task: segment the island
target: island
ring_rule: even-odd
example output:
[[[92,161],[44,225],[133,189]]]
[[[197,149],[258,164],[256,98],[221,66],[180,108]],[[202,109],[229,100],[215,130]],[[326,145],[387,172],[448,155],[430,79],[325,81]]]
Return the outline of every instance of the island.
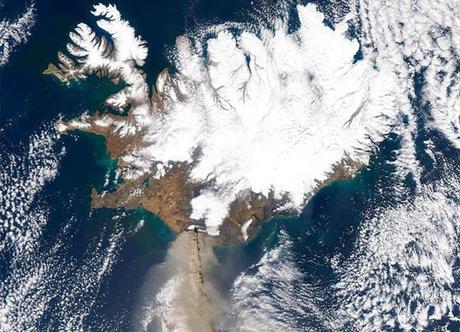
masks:
[[[99,35],[87,24],[81,22],[69,36],[66,52],[57,52],[58,64],[50,63],[43,74],[52,75],[65,84],[94,75],[108,78],[121,89],[106,99],[107,109],[91,114],[85,113],[75,119],[56,121],[56,129],[62,133],[77,130],[103,136],[106,140],[108,153],[117,163],[117,171],[120,176],[115,190],[91,191],[92,208],[142,208],[158,216],[176,233],[200,230],[215,243],[228,244],[250,240],[263,222],[275,216],[298,214],[314,193],[332,181],[352,178],[368,161],[371,149],[391,129],[397,110],[391,91],[395,74],[374,67],[370,61],[354,62],[354,56],[359,50],[359,43],[346,35],[346,23],[340,24],[333,30],[324,23],[324,18],[314,5],[298,6],[300,26],[296,32],[275,33],[268,28],[257,32],[238,26],[221,28],[217,31],[205,31],[198,35],[177,37],[172,59],[174,75],[167,68],[159,74],[153,87],[148,85],[143,67],[148,53],[147,44],[123,18],[115,6],[98,4],[93,11],[98,28],[107,32]],[[365,89],[353,83],[362,81],[365,76],[369,85]],[[313,43],[322,54],[312,54],[308,45]],[[286,62],[284,52],[299,55],[289,57],[297,61]],[[369,83],[378,82],[378,89]]]

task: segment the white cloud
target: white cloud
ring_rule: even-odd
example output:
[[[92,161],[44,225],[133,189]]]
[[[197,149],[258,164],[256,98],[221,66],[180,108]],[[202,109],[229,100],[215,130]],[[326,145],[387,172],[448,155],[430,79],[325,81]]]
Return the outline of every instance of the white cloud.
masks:
[[[27,42],[28,38],[31,34],[31,30],[35,24],[36,18],[36,11],[34,3],[33,1],[24,12],[14,20],[4,19],[0,22],[0,67],[6,64],[15,48],[21,44]]]

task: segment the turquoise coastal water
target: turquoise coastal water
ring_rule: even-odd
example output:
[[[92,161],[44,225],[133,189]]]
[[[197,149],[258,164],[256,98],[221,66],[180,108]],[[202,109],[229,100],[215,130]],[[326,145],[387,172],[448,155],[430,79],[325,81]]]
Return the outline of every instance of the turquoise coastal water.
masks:
[[[34,201],[29,215],[22,217],[33,220],[34,209],[45,211],[47,223],[39,230],[42,234],[36,245],[32,262],[22,263],[30,278],[38,277],[38,271],[46,266],[50,272],[41,283],[44,292],[34,305],[47,302],[47,308],[40,317],[32,317],[27,310],[17,320],[23,323],[22,328],[55,329],[78,320],[84,329],[109,330],[125,330],[129,328],[145,273],[152,267],[164,260],[167,249],[175,236],[158,218],[142,210],[128,211],[101,209],[94,211],[90,210],[90,193],[93,186],[101,190],[107,173],[114,170],[116,163],[108,157],[104,139],[93,135],[75,132],[58,139],[52,149],[56,155],[64,154],[60,158],[57,177],[45,186]],[[37,21],[29,41],[14,53],[9,63],[0,70],[0,165],[9,164],[9,156],[16,155],[27,159],[29,137],[39,132],[53,132],[52,124],[61,117],[68,119],[78,116],[83,112],[93,113],[104,108],[103,101],[118,88],[107,80],[90,79],[65,86],[52,77],[41,74],[50,62],[55,61],[57,51],[64,48],[70,31],[80,22],[91,21],[91,2],[36,1]],[[174,1],[155,3],[113,1],[149,44],[149,57],[145,67],[150,83],[154,82],[158,73],[168,65],[167,57],[168,47],[174,46],[175,38],[196,24],[211,20],[224,22],[227,18],[220,15],[238,7],[238,3],[212,2],[212,8],[202,4],[207,12],[200,16],[196,11],[202,10],[201,5],[195,7],[192,2]],[[14,278],[16,266],[14,254],[4,250],[0,253],[2,288],[4,297],[22,284]],[[2,15],[14,17],[22,11],[27,4],[10,3],[3,8]],[[65,299],[74,296],[70,303]]]
[[[34,215],[44,213],[46,221],[43,226],[29,229],[41,235],[33,246],[32,263],[8,249],[0,252],[2,297],[22,285],[15,283],[15,268],[29,279],[38,278],[40,297],[35,301],[31,294],[31,306],[46,302],[46,310],[38,317],[25,317],[25,327],[40,329],[64,329],[64,323],[87,330],[131,330],[138,295],[148,271],[164,261],[167,251],[175,237],[162,221],[141,209],[130,211],[102,209],[91,211],[90,194],[92,187],[102,189],[107,172],[112,180],[116,162],[108,157],[104,139],[93,135],[75,132],[55,140],[53,157],[60,155],[55,178],[46,183],[22,218],[31,224],[35,223]],[[279,287],[292,287],[289,291],[293,298],[300,298],[292,306],[276,297],[274,307],[304,330],[329,330],[324,321],[309,307],[303,307],[311,294],[305,292],[305,285],[318,289],[316,306],[325,313],[340,306],[333,288],[339,277],[330,263],[338,257],[344,261],[350,257],[361,227],[382,209],[398,205],[400,201],[409,200],[414,190],[414,180],[409,176],[402,182],[403,192],[394,189],[402,184],[394,178],[396,152],[400,145],[398,136],[390,134],[383,143],[376,147],[368,167],[363,168],[355,179],[335,182],[322,189],[312,198],[299,216],[275,218],[264,223],[254,238],[248,242],[232,246],[214,248],[220,265],[210,273],[216,281],[220,291],[228,297],[238,292],[232,288],[239,275],[254,276],[260,279],[262,296],[278,295]],[[53,132],[52,123],[61,117],[68,119],[79,115],[85,111],[92,113],[103,108],[104,99],[118,88],[109,81],[93,79],[65,86],[52,77],[41,75],[48,63],[56,59],[56,51],[65,48],[68,33],[80,22],[89,22],[92,2],[37,1],[37,22],[29,42],[20,48],[0,73],[0,167],[6,168],[12,155],[22,157],[28,164],[28,140],[37,132]],[[150,84],[163,68],[168,66],[167,55],[177,36],[202,24],[213,24],[245,19],[252,6],[251,1],[171,1],[158,3],[137,0],[133,1],[114,1],[124,15],[149,44],[149,56],[145,68]],[[423,125],[424,118],[429,111],[418,91],[413,103],[419,117],[418,156],[421,162],[423,184],[442,178],[460,160],[459,153],[438,133],[426,129]],[[423,143],[429,136],[442,155],[435,163],[426,154]],[[277,280],[276,270],[282,270],[283,264],[290,267],[297,279]],[[270,256],[275,251],[279,256],[279,263],[270,271]],[[331,3],[318,3],[328,9]],[[259,263],[266,256],[269,263]],[[269,276],[262,275],[264,269],[268,270]],[[6,235],[0,234],[2,241]]]

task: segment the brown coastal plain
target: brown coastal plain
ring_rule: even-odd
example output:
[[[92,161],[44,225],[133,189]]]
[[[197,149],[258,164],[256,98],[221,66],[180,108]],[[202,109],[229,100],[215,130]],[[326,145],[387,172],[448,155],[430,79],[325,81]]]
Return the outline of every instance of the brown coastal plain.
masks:
[[[162,176],[157,178],[149,174],[133,180],[125,180],[119,184],[115,191],[98,193],[93,187],[91,195],[93,208],[120,208],[129,209],[142,208],[162,219],[175,233],[181,233],[191,225],[204,225],[202,221],[191,219],[192,208],[190,201],[204,189],[213,189],[213,183],[198,183],[191,180],[190,173],[193,166],[200,158],[197,152],[192,163],[183,162],[170,164]],[[284,215],[296,215],[296,211],[281,209],[289,200],[288,194],[280,199],[275,199],[273,192],[265,195],[247,190],[240,193],[230,205],[229,212],[220,229],[220,235],[211,239],[212,243],[219,244],[230,244],[244,241],[252,237],[257,231],[262,222],[275,216]],[[57,127],[64,126],[66,131],[78,130],[102,136],[106,139],[108,153],[112,159],[118,160],[118,167],[121,171],[125,166],[121,157],[139,147],[143,147],[146,143],[142,139],[144,134],[141,130],[131,135],[119,135],[117,127],[121,122],[128,123],[133,122],[131,113],[125,116],[99,112],[91,116],[85,115],[83,119],[57,123]],[[353,178],[362,165],[346,156],[339,163],[335,164],[325,180],[317,182],[315,190],[305,195],[304,204],[318,190],[334,181]],[[69,59],[62,54],[58,54],[61,61],[59,68],[50,64],[44,74],[53,75],[61,81],[65,83],[72,79],[73,63],[68,63]],[[162,112],[164,102],[162,93],[155,92],[151,101],[153,111]],[[168,71],[163,71],[160,76],[164,82],[174,88],[174,82],[169,76]],[[242,231],[242,225],[250,221],[245,235]],[[102,76],[111,76],[107,73],[101,73]],[[80,124],[84,119],[84,127]],[[117,77],[113,77],[115,84]]]

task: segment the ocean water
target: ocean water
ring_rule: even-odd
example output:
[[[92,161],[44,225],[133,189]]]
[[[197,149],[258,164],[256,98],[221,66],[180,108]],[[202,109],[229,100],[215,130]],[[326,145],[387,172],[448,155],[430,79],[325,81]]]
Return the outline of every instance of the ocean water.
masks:
[[[78,22],[89,21],[92,1],[36,1],[35,3],[37,19],[28,42],[16,50],[7,64],[0,69],[0,222],[0,330],[98,330],[127,331],[136,326],[139,292],[149,271],[163,263],[175,236],[158,218],[141,210],[130,211],[102,209],[93,211],[90,207],[91,187],[101,188],[107,177],[113,177],[115,162],[109,159],[103,138],[75,132],[58,138],[51,124],[59,118],[72,118],[86,111],[90,113],[100,109],[108,93],[117,89],[107,80],[89,80],[66,86],[41,73],[65,45],[68,33]],[[228,303],[228,310],[220,318],[216,328],[220,330],[268,330],[355,331],[377,327],[382,330],[407,330],[402,317],[419,315],[422,307],[430,313],[438,313],[425,328],[431,330],[444,327],[452,331],[460,329],[458,322],[460,311],[458,299],[460,266],[457,249],[438,251],[444,241],[457,241],[460,196],[456,192],[460,180],[459,153],[442,134],[423,126],[431,111],[421,98],[423,83],[421,79],[416,85],[420,89],[412,101],[417,117],[417,155],[420,165],[422,191],[419,203],[414,178],[409,175],[403,180],[397,178],[395,162],[401,145],[398,135],[389,135],[373,152],[369,166],[362,169],[355,179],[334,182],[316,193],[299,216],[275,218],[264,223],[255,237],[245,244],[214,248],[219,265],[209,273]],[[144,68],[151,80],[168,64],[167,55],[178,35],[205,25],[250,19],[252,1],[179,1],[153,2],[134,1],[112,1],[149,44],[149,58]],[[349,7],[343,3],[319,2],[319,7],[334,14],[326,15],[329,25]],[[30,2],[5,1],[1,16],[14,17]],[[434,205],[433,186],[448,193],[448,207]],[[400,293],[386,291],[399,287],[398,281],[410,275],[414,277]],[[429,292],[415,287],[422,275],[433,284]],[[451,281],[441,283],[444,260],[450,269]],[[406,237],[404,248],[389,229]],[[423,255],[434,259],[433,265],[421,265]],[[434,158],[427,154],[426,140],[431,140]],[[366,236],[377,241],[378,246],[364,242]],[[396,303],[391,310],[381,309],[385,303]],[[431,246],[426,252],[417,242]],[[409,260],[412,254],[417,258],[416,264]],[[394,252],[408,258],[408,262]]]
[[[91,79],[66,86],[42,72],[64,46],[69,32],[80,22],[89,19],[93,1],[81,1],[65,3],[58,1],[35,1],[36,21],[29,41],[16,50],[8,63],[0,69],[0,163],[3,176],[0,183],[2,188],[0,241],[7,244],[0,250],[1,309],[0,330],[54,329],[87,330],[128,330],[131,326],[139,290],[146,272],[153,266],[162,262],[174,235],[158,218],[141,210],[131,211],[118,211],[103,209],[92,211],[90,207],[90,192],[92,187],[100,188],[115,165],[107,155],[104,139],[87,134],[75,133],[57,138],[52,123],[60,118],[70,119],[86,111],[91,113],[101,108],[106,96],[118,88],[106,80]],[[156,2],[134,1],[112,1],[148,40],[151,54],[145,67],[152,80],[167,64],[166,55],[175,38],[193,26],[207,22],[225,21],[240,8],[238,3],[218,2],[199,3],[179,1]],[[23,11],[31,2],[6,1],[1,9],[1,16],[13,19]],[[7,210],[12,211],[18,229],[14,239],[7,239],[15,232]],[[22,199],[16,189],[30,198],[30,202],[21,209]],[[47,140],[51,141],[31,151],[31,145],[38,145]],[[8,207],[6,200],[11,200],[13,207]],[[49,173],[49,180],[41,181]]]
[[[11,210],[23,235],[17,235],[0,251],[1,309],[0,330],[52,329],[85,330],[125,330],[129,328],[131,316],[144,273],[153,265],[161,262],[174,235],[158,218],[143,211],[120,211],[104,210],[90,211],[90,192],[92,187],[100,188],[115,164],[107,155],[104,139],[92,135],[76,133],[56,139],[52,123],[61,117],[72,118],[84,111],[93,112],[100,108],[108,92],[117,90],[109,81],[89,80],[68,87],[41,73],[64,45],[68,31],[88,16],[93,2],[35,1],[37,21],[33,29],[33,36],[0,71],[0,163],[2,170],[2,199],[0,240],[4,243],[14,227],[5,220],[10,218],[5,210]],[[163,48],[183,26],[183,14],[170,2],[175,24],[164,25],[167,16],[151,4],[149,10],[157,18],[156,27],[147,28],[160,50],[157,62],[150,64],[154,73],[164,67]],[[5,3],[2,15],[13,18],[21,12],[28,3],[18,4],[13,1]],[[30,197],[30,203],[20,211],[22,198],[15,188]],[[46,147],[39,146],[31,152],[31,142],[36,135],[36,145],[50,139]],[[124,10],[135,14],[139,4],[133,3]],[[40,179],[49,173],[49,181],[42,183]],[[7,200],[11,200],[13,207],[4,209]],[[24,167],[14,166],[12,159]]]

